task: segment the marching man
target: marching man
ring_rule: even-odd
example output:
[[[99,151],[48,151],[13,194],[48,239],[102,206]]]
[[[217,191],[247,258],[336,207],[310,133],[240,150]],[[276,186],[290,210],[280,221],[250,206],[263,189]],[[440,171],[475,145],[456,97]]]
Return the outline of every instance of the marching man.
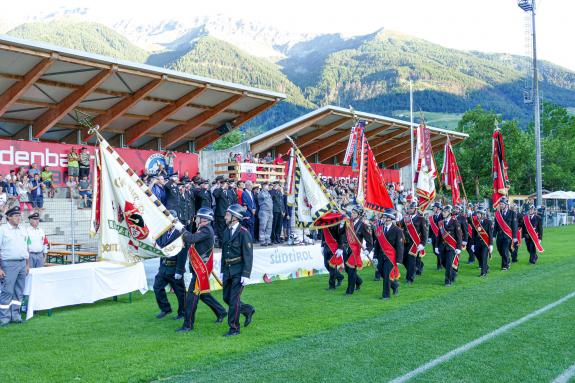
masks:
[[[183,326],[176,331],[180,332],[190,332],[193,328],[199,300],[203,302],[213,311],[217,318],[216,323],[222,323],[227,314],[224,308],[210,293],[210,283],[209,281],[213,266],[214,231],[211,225],[214,219],[213,211],[209,208],[200,208],[197,213],[196,218],[197,231],[193,234],[187,231],[182,223],[178,222],[174,225],[176,230],[182,231],[182,238],[185,244],[190,263],[191,280],[188,289],[185,302],[185,310]]]
[[[440,254],[442,258],[442,262],[445,266],[445,286],[449,286],[455,282],[456,272],[458,268],[460,255],[462,246],[462,237],[461,228],[456,219],[452,217],[452,205],[445,205],[442,210],[443,220],[439,222],[439,234],[436,252]]]
[[[510,267],[510,251],[512,247],[516,246],[517,240],[516,234],[517,230],[517,222],[515,213],[509,208],[509,203],[507,198],[503,197],[500,201],[499,208],[495,213],[494,236],[496,238],[496,242],[498,253],[500,254],[502,263],[501,270],[506,272]]]
[[[523,228],[523,235],[527,249],[530,255],[529,264],[535,264],[539,258],[537,253],[543,252],[544,250],[541,244],[543,235],[543,224],[541,216],[536,214],[534,205],[529,204],[527,208],[527,213],[523,215],[521,225]]]
[[[363,209],[359,206],[353,206],[351,214],[351,220],[353,225],[353,229],[360,244],[365,240],[366,243],[367,253],[370,253],[373,248],[373,238],[369,227],[363,220]],[[350,257],[354,256],[353,251],[346,236],[347,249],[344,253],[345,270],[348,276],[348,286],[346,290],[346,295],[352,295],[355,290],[360,290],[363,281],[357,273],[357,268],[348,265]]]
[[[397,263],[402,261],[404,251],[404,247],[403,243],[404,239],[402,230],[396,226],[395,221],[396,217],[393,209],[385,209],[384,216],[384,221],[382,225],[378,225],[374,233],[374,256],[373,261],[383,278],[383,290],[382,299],[387,300],[390,298],[390,286],[394,295],[398,295],[399,279],[400,275]]]
[[[221,279],[223,283],[223,298],[225,302],[229,307],[228,316],[229,331],[223,336],[234,336],[240,334],[239,313],[243,314],[245,318],[244,326],[246,327],[251,323],[255,308],[248,304],[241,302],[241,296],[244,287],[248,282],[251,274],[253,258],[253,241],[249,232],[241,223],[243,218],[244,208],[238,204],[232,204],[227,209],[225,216],[225,221],[228,226],[223,232],[222,244],[221,273]]]
[[[339,225],[335,225],[328,228],[322,228],[322,251],[324,258],[324,264],[329,273],[328,286],[328,290],[335,290],[336,286],[340,286],[344,278],[344,276],[340,273],[338,268],[343,265],[343,259],[344,239],[345,233]],[[339,211],[335,211],[336,214]]]
[[[478,260],[481,270],[480,277],[486,277],[489,269],[488,265],[488,261],[491,256],[493,250],[493,246],[492,223],[487,216],[487,213],[483,206],[479,205],[474,215],[471,216],[471,225],[473,229],[473,234],[470,242],[470,246],[473,253]]]
[[[438,248],[439,235],[440,237],[438,224],[443,218],[441,211],[443,206],[438,202],[434,202],[432,206],[433,214],[428,216],[429,228],[429,233],[434,251],[437,258],[437,271],[441,270],[442,266],[443,266],[441,256],[437,251],[434,250]]]
[[[403,263],[407,271],[406,279],[408,284],[413,284],[416,273],[420,275],[423,269],[423,263],[421,259],[425,254],[425,245],[427,241],[427,237],[428,231],[425,219],[419,214],[417,214],[417,202],[411,202],[407,207],[407,213],[402,220],[402,224],[404,233],[405,243],[403,258]]]

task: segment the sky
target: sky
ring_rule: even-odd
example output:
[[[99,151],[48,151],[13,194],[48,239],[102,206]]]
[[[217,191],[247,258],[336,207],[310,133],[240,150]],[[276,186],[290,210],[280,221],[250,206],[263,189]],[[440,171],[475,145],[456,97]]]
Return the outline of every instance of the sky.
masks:
[[[99,0],[8,0],[10,5],[4,7],[1,18],[14,20],[64,7],[87,7],[103,16],[134,18],[147,23],[172,18],[182,19],[213,14],[224,14],[266,23],[287,31],[317,33],[341,33],[347,36],[365,34],[384,28],[419,37],[451,48],[519,54],[526,54],[525,13],[517,5],[517,0],[353,0],[349,1],[335,0],[328,1],[316,0],[213,0],[207,1],[187,0],[137,1]],[[575,24],[572,19],[575,14],[575,0],[536,0],[536,18],[538,58],[551,61],[575,71],[575,51],[570,44],[575,33]]]

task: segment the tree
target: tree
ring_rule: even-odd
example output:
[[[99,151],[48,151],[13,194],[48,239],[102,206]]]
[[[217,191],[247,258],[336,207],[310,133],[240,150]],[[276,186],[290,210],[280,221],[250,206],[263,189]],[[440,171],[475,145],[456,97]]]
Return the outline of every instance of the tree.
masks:
[[[213,150],[224,150],[237,145],[243,141],[243,136],[242,132],[238,129],[236,129],[220,138],[212,144]]]

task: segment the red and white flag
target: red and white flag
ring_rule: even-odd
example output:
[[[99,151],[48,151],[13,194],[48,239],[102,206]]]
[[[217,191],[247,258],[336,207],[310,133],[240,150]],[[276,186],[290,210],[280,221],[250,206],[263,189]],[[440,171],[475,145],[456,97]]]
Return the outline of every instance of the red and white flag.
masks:
[[[460,176],[458,166],[455,157],[449,138],[447,139],[444,150],[444,160],[442,169],[441,173],[442,177],[442,181],[446,186],[447,190],[451,190],[452,196],[452,201],[453,205],[461,203],[460,192],[460,188],[459,184],[463,181]]]
[[[426,210],[428,206],[435,198],[436,193],[435,186],[435,180],[437,177],[437,171],[431,146],[430,134],[429,130],[423,122],[416,130],[417,139],[415,160],[416,164],[414,183],[416,187],[416,193],[418,197],[418,201],[419,209],[422,211]]]
[[[499,205],[500,199],[508,194],[509,186],[509,181],[507,171],[507,165],[505,159],[505,149],[503,141],[503,137],[498,127],[496,128],[492,136],[493,140],[492,150],[493,158],[493,165],[492,169],[493,177],[493,193],[492,198],[493,206],[496,207]]]

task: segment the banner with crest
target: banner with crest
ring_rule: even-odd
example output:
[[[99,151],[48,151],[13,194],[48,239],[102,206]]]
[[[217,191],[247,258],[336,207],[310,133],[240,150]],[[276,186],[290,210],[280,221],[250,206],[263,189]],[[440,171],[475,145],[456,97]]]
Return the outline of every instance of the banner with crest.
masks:
[[[164,248],[160,248],[156,243],[157,239],[172,227],[174,219],[151,191],[102,136],[99,136],[99,145],[96,157],[96,169],[94,183],[95,205],[92,210],[91,234],[100,236],[99,255],[101,259],[121,263],[133,263],[144,259],[175,255],[183,248],[183,242],[180,237]]]

